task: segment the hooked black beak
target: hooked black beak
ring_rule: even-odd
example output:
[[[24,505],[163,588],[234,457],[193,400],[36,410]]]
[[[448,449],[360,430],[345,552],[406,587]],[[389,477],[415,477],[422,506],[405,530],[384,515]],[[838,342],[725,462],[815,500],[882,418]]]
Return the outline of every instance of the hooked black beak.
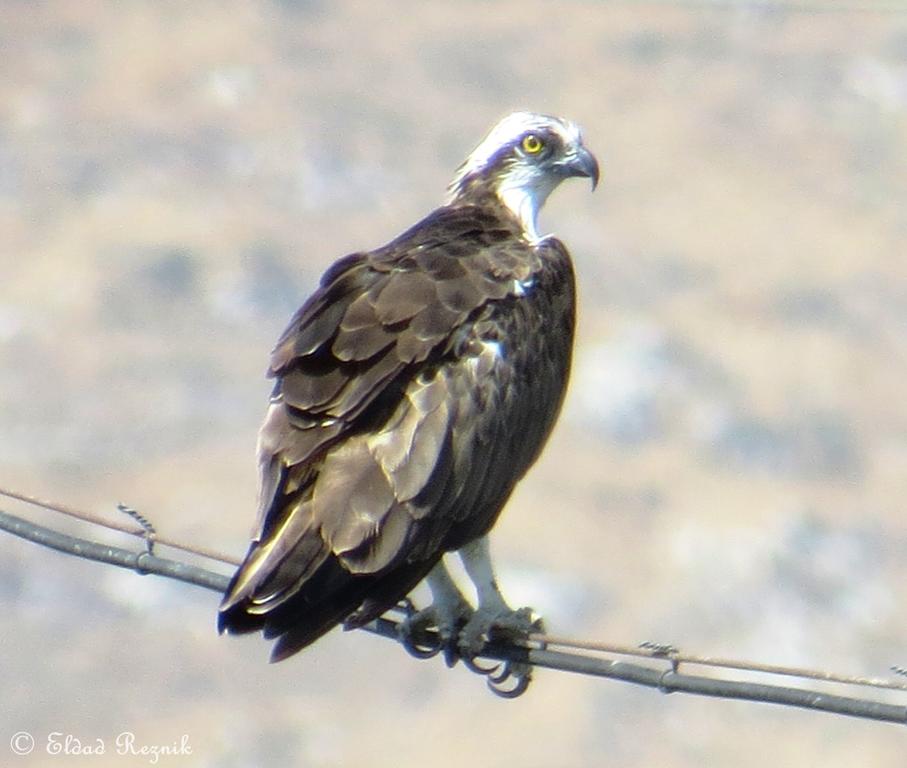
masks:
[[[597,187],[600,173],[598,163],[594,155],[583,146],[581,144],[575,151],[570,153],[562,162],[561,167],[567,176],[584,177],[590,178],[593,191]]]

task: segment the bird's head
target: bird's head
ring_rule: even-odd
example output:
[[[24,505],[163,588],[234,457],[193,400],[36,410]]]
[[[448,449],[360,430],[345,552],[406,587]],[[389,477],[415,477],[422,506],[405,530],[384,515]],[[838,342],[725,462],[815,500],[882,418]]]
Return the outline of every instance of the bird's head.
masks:
[[[598,162],[584,145],[579,127],[573,122],[557,117],[527,112],[516,112],[501,120],[461,165],[449,187],[447,203],[454,204],[471,196],[492,193],[520,219],[526,237],[533,241],[539,239],[536,223],[538,212],[551,192],[567,177],[590,177],[594,190],[599,178]]]

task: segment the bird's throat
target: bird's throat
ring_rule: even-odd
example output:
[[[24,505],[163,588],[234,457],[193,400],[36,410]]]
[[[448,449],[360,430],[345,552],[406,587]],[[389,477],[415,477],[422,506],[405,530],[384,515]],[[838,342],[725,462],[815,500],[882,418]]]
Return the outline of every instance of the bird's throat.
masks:
[[[524,180],[518,179],[505,178],[496,189],[497,196],[501,202],[519,221],[522,229],[524,238],[530,242],[537,242],[544,238],[539,234],[537,222],[538,213],[552,191],[555,185],[540,183],[528,183]]]

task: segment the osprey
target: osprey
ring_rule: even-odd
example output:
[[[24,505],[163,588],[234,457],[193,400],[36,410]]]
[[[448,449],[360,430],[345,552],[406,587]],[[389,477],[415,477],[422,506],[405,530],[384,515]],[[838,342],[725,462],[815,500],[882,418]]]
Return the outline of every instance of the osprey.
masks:
[[[265,638],[276,638],[271,661],[286,659],[337,625],[358,628],[390,609],[427,576],[433,604],[403,621],[404,635],[431,626],[468,655],[477,653],[492,630],[528,632],[530,611],[509,609],[496,584],[486,536],[516,484],[540,454],[561,406],[571,361],[575,307],[574,277],[569,253],[559,239],[538,234],[537,213],[551,192],[567,177],[589,177],[595,188],[600,172],[575,123],[556,117],[519,111],[498,123],[456,172],[444,204],[387,245],[340,259],[325,272],[316,291],[294,316],[272,353],[269,374],[276,382],[258,442],[260,473],[259,524],[246,556],[231,582],[219,610],[218,631],[236,633],[263,630]],[[443,564],[443,554],[456,550],[477,591],[476,609],[462,595]]]

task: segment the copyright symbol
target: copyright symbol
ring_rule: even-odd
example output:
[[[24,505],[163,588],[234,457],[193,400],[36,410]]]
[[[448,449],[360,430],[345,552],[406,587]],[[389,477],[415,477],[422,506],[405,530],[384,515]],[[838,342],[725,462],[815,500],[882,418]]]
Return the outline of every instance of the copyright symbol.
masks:
[[[35,746],[35,739],[29,732],[21,731],[14,734],[10,740],[10,747],[12,752],[17,755],[27,755],[31,753]]]

